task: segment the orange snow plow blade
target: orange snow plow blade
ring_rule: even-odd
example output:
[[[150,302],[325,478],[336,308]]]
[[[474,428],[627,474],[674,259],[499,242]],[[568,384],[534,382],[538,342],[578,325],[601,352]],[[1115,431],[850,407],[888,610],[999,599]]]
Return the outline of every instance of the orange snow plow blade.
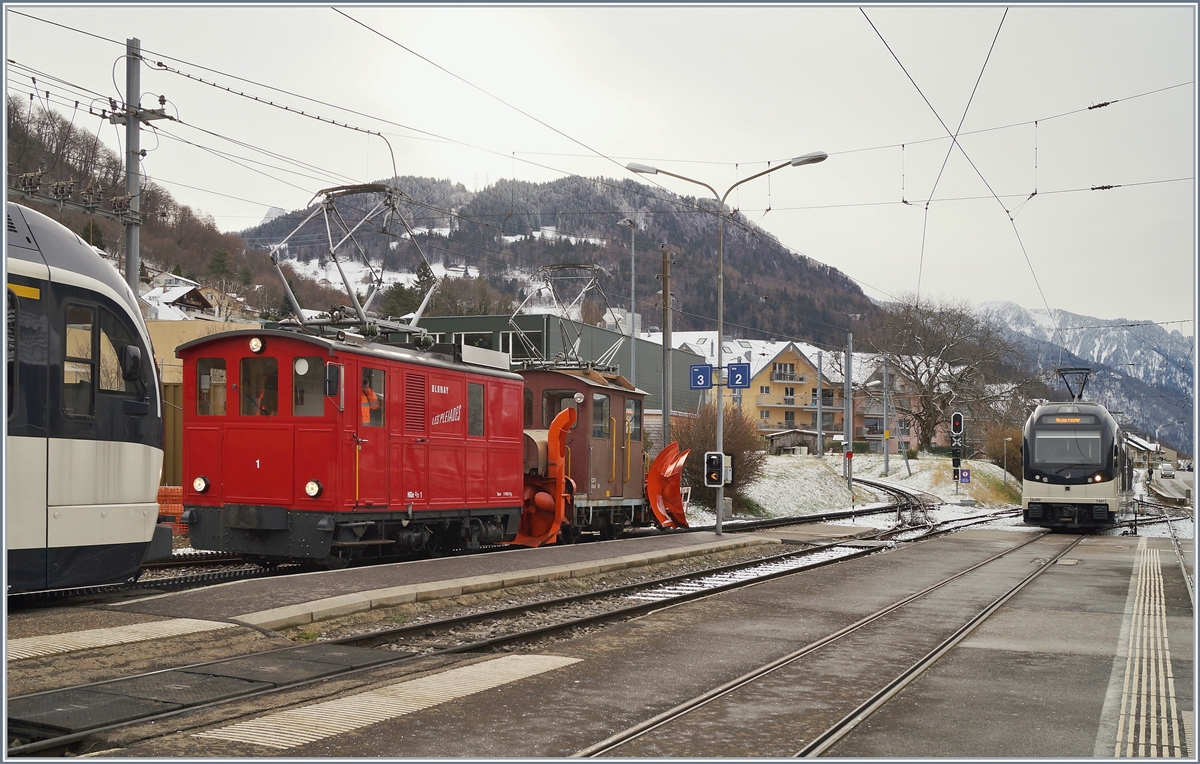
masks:
[[[681,475],[683,467],[690,450],[680,451],[677,442],[671,442],[654,459],[647,474],[646,489],[647,499],[659,525],[665,528],[688,528],[681,492]]]
[[[547,435],[546,462],[545,475],[525,474],[525,482],[523,508],[517,535],[509,544],[530,547],[536,547],[557,541],[571,498],[570,481],[566,474],[566,433],[574,424],[578,416],[575,408],[569,407],[560,412],[553,421]]]

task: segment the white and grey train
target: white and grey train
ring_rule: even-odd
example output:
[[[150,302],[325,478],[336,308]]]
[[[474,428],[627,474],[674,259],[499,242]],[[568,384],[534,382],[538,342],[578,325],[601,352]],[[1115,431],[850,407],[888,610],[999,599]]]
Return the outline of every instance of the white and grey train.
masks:
[[[1023,435],[1023,476],[1022,499],[1024,524],[1063,530],[1103,529],[1115,525],[1122,510],[1122,504],[1131,496],[1132,472],[1120,426],[1107,409],[1098,403],[1077,400],[1067,403],[1054,403],[1038,406],[1026,422]]]
[[[162,401],[148,333],[133,292],[114,268],[73,232],[45,215],[16,204],[7,203],[6,265],[7,423],[5,499],[6,583],[8,592],[69,588],[120,582],[135,578],[151,545],[169,544],[169,526],[158,527],[157,491],[163,462]]]

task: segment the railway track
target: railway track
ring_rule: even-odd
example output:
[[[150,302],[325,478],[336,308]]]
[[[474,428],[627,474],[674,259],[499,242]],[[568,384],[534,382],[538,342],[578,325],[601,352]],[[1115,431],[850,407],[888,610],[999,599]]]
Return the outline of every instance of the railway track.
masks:
[[[873,643],[887,638],[886,631],[906,623],[897,615],[928,600],[932,595],[972,574],[978,574],[1047,537],[1042,533],[1026,542],[946,577],[920,591],[896,601],[789,654],[765,664],[721,686],[690,699],[663,713],[577,752],[575,757],[596,757],[604,755],[647,756],[733,755],[713,750],[711,741],[698,734],[712,718],[737,718],[729,709],[777,694],[779,686],[787,686],[791,697],[803,696],[799,677],[825,673],[815,666],[818,661],[845,662],[829,655],[841,649],[853,650],[856,639],[870,638]],[[786,755],[778,751],[780,741],[748,743],[754,733],[742,728],[737,735],[742,751],[753,750],[759,755],[819,756],[831,749],[854,728],[937,661],[1006,602],[1076,546],[1084,538],[1079,536],[1014,585],[991,597],[983,608],[965,616],[960,625],[923,652],[917,660],[897,665],[889,674],[868,679],[868,690],[856,685],[854,693],[844,690],[836,695],[840,702],[825,701],[814,711],[813,718],[793,719],[787,726],[800,741]]]
[[[161,721],[209,703],[194,703],[116,721],[105,720],[103,708],[90,718],[97,722],[84,729],[51,730],[47,727],[21,722],[24,711],[90,697],[100,708],[111,698],[123,698],[125,687],[138,687],[148,683],[190,682],[222,675],[222,665],[250,660],[282,662],[310,659],[313,649],[344,648],[353,654],[338,671],[292,682],[280,682],[269,687],[247,686],[225,698],[231,701],[255,695],[280,692],[358,672],[372,672],[403,662],[530,645],[556,634],[597,627],[609,621],[622,620],[795,573],[872,554],[892,547],[883,530],[864,539],[819,545],[739,563],[569,596],[473,613],[248,656],[9,698],[10,757],[65,751],[90,737],[110,733],[134,725]]]

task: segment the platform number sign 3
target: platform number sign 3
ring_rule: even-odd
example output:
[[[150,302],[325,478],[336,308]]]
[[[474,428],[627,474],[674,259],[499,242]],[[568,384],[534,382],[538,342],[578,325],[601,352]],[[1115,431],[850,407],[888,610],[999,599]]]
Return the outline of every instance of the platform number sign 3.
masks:
[[[728,375],[727,379],[729,388],[737,388],[748,389],[750,386],[750,364],[746,363],[734,363],[728,365]]]
[[[690,389],[710,389],[712,386],[712,366],[708,364],[699,364],[695,365],[691,365],[689,377]]]

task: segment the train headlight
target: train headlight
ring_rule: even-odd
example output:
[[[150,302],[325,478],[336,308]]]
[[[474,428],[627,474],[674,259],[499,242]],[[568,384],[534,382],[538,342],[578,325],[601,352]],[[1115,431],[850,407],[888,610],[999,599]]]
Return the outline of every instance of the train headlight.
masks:
[[[323,488],[320,482],[316,480],[311,480],[306,483],[304,487],[305,493],[311,498],[315,498],[321,495]]]
[[[203,493],[207,491],[210,485],[209,480],[204,476],[197,476],[193,482],[193,488],[198,493]]]
[[[265,346],[263,339],[259,337],[252,337],[249,341],[249,348],[252,353],[259,354],[264,350]]]
[[[1096,474],[1094,477],[1094,482],[1101,482],[1103,478],[1102,474]]]

